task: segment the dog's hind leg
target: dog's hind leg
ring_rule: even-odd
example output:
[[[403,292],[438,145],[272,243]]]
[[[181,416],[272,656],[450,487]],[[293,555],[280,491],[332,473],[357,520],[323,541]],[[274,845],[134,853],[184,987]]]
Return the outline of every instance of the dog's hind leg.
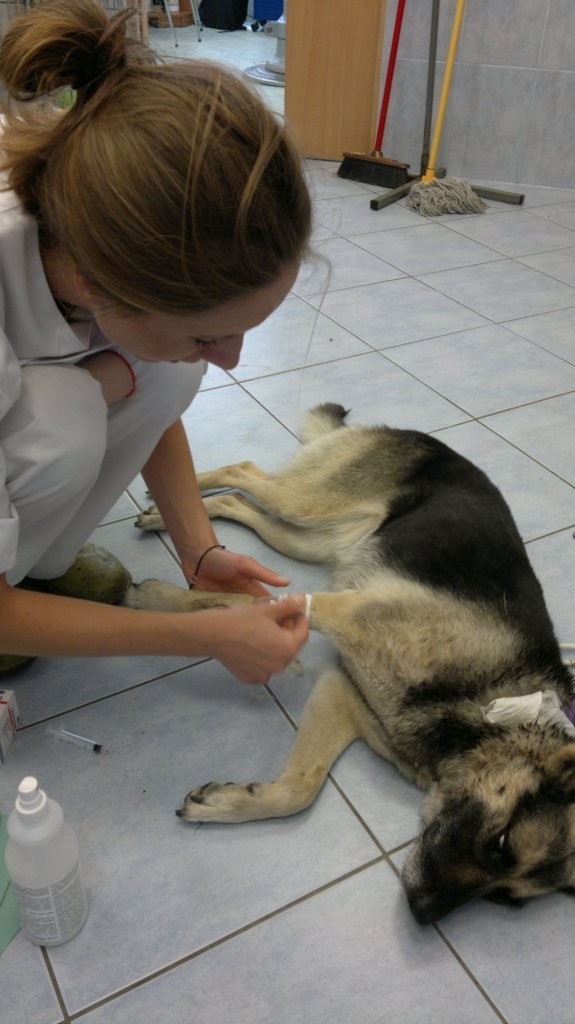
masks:
[[[224,487],[240,490],[248,494],[269,513],[288,522],[315,529],[323,523],[332,523],[343,516],[377,512],[379,522],[386,508],[379,497],[358,504],[357,494],[331,485],[331,479],[325,479],[325,462],[318,458],[311,466],[295,465],[275,474],[268,474],[251,462],[233,464],[214,471],[200,474],[198,480],[201,491],[220,489]]]
[[[199,475],[198,482],[202,492],[225,487],[236,487],[248,494],[239,494],[237,490],[205,495],[203,502],[210,518],[226,518],[249,526],[268,544],[285,555],[301,560],[319,562],[325,559],[316,556],[318,544],[314,539],[320,531],[314,522],[303,527],[284,519],[279,511],[273,480],[252,463],[242,463]],[[166,527],[156,505],[152,505],[136,518],[135,526],[144,531],[163,531]],[[253,495],[260,504],[255,504],[246,495]],[[327,549],[332,550],[328,538]]]
[[[361,734],[357,723],[361,717],[361,699],[345,674],[337,669],[329,669],[320,677],[305,706],[294,744],[284,769],[276,781],[268,783],[254,782],[246,785],[231,783],[208,783],[189,792],[177,814],[187,821],[238,822],[291,815],[303,810],[312,803],[322,786],[332,765],[340,755]]]
[[[266,511],[244,495],[234,492],[207,496],[203,501],[210,518],[226,518],[250,527],[268,545],[286,556],[299,560],[320,563],[329,561],[333,554],[333,536],[329,529],[301,527],[274,515],[268,515]]]
[[[266,480],[271,479],[270,475],[250,461],[244,461],[239,463],[231,464],[211,470],[202,472],[197,474],[198,485],[201,492],[236,487],[247,490],[251,490],[250,484],[255,480]]]
[[[226,488],[239,487],[246,490],[250,490],[250,482],[260,480],[267,480],[269,475],[259,468],[255,463],[246,461],[238,464],[234,464],[198,474],[197,479],[200,493]],[[166,529],[163,519],[156,505],[152,504],[137,516],[134,525],[141,530],[147,532],[154,531],[161,532]],[[209,515],[215,516],[216,512]],[[206,498],[205,502],[210,499]]]

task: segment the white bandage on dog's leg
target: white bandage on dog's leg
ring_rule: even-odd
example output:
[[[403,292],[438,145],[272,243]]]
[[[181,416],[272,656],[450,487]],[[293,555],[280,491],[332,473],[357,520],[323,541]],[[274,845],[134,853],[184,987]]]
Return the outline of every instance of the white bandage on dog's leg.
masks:
[[[304,594],[305,600],[305,608],[304,613],[307,620],[309,621],[311,617],[311,607],[312,595],[308,593]],[[279,596],[277,600],[281,602],[286,600],[293,595],[286,593]]]

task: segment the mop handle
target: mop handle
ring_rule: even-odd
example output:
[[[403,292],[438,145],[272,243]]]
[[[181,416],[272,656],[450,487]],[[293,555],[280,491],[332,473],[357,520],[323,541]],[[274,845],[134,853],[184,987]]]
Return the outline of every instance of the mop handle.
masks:
[[[375,142],[374,151],[380,153],[382,144],[389,105],[390,97],[396,62],[402,24],[406,0],[398,0],[398,4],[391,46],[388,66],[386,75],[383,98]]]
[[[439,102],[435,128],[432,141],[427,172],[421,179],[421,183],[428,183],[436,179],[436,165],[449,93],[461,26],[465,7],[465,0],[457,0],[457,5],[451,35]]]

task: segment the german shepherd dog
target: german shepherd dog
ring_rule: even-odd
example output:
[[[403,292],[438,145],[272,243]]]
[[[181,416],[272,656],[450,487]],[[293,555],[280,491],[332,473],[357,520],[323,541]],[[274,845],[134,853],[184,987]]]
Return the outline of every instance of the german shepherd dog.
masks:
[[[250,526],[269,545],[291,558],[328,564],[333,573],[333,591],[311,595],[310,626],[330,639],[339,654],[339,666],[323,673],[306,704],[292,752],[281,775],[272,783],[208,783],[188,793],[178,814],[187,821],[237,822],[293,814],[312,804],[336,758],[358,737],[429,794],[424,803],[424,830],[411,847],[402,878],[412,912],[420,923],[432,923],[477,894],[514,903],[555,890],[575,891],[575,729],[563,711],[573,699],[572,678],[563,661],[542,593],[506,501],[482,471],[434,437],[410,430],[344,425],[346,413],[340,405],[324,404],[308,412],[302,428],[304,445],[285,469],[271,476],[247,462],[199,475],[202,491],[225,487],[241,490],[205,498],[210,517],[224,517]],[[235,596],[188,592],[154,580],[133,588],[126,602],[133,607],[187,609],[231,603]],[[139,518],[142,528],[163,528],[153,509]]]

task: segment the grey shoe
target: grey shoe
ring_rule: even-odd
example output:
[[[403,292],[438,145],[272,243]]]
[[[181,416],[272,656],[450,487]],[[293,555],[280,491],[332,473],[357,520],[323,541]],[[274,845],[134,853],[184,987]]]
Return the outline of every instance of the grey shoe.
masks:
[[[101,547],[88,543],[79,552],[72,566],[62,576],[49,580],[44,580],[27,577],[19,586],[29,590],[82,599],[107,604],[120,604],[133,580],[130,573],[112,553]]]
[[[35,660],[35,658],[31,656],[4,654],[0,656],[0,677],[14,673],[19,671]]]

